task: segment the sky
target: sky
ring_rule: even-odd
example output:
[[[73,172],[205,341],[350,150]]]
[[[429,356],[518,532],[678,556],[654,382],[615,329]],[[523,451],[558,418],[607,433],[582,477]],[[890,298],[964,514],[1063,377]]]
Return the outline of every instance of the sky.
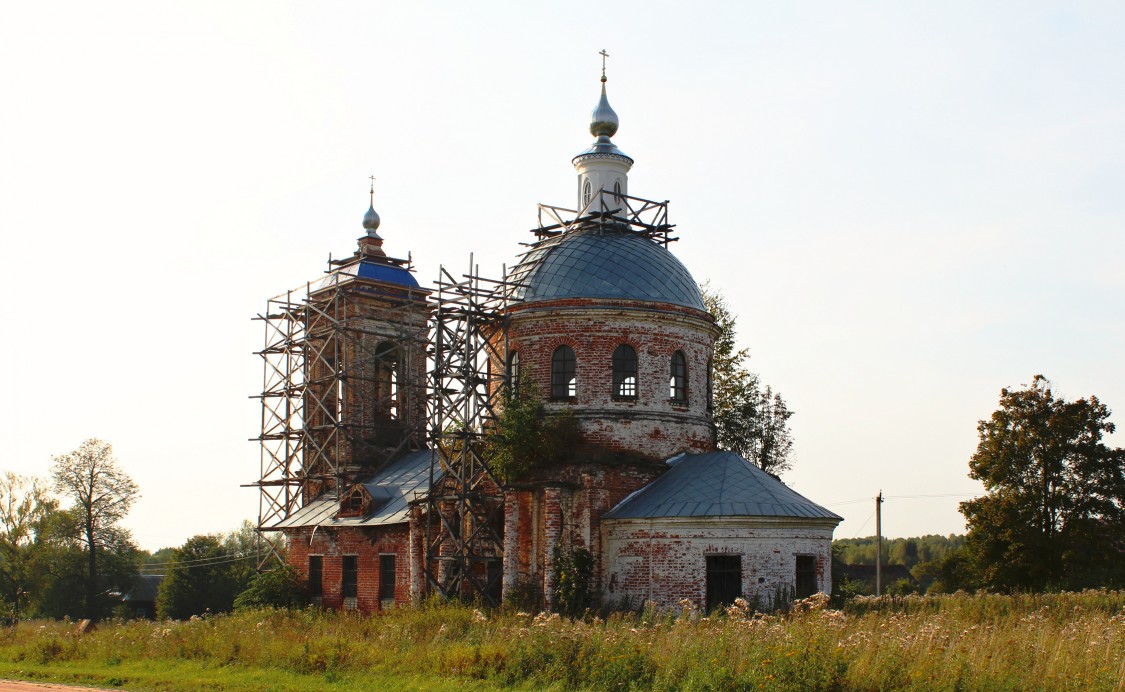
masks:
[[[92,436],[106,440],[143,492],[125,522],[142,548],[154,550],[257,518],[258,445],[262,325],[252,320],[269,297],[320,275],[328,258],[353,252],[373,175],[387,251],[413,258],[420,283],[431,286],[441,265],[461,271],[473,256],[484,274],[499,275],[532,236],[538,202],[571,207],[577,194],[571,158],[589,145],[588,117],[597,100],[602,48],[608,52],[609,97],[622,122],[614,142],[634,159],[630,193],[670,203],[680,239],[672,248],[697,279],[724,293],[738,318],[738,341],[751,351],[750,368],[787,399],[796,446],[789,486],[843,516],[837,539],[874,534],[874,495],[883,490],[883,532],[893,537],[964,531],[957,503],[982,491],[967,475],[980,421],[996,409],[1001,387],[1020,387],[1042,372],[1067,399],[1095,394],[1112,409],[1125,410],[1125,41],[1125,7],[1119,3],[957,2],[474,2],[1,2],[0,9],[0,271],[7,297],[0,351],[8,393],[0,402],[5,428],[0,469],[46,477],[52,460]]]

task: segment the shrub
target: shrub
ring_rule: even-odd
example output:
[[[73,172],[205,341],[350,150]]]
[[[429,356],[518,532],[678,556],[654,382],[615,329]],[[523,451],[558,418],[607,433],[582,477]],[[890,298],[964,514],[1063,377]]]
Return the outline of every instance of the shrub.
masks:
[[[579,617],[595,606],[595,595],[592,589],[594,559],[590,551],[584,548],[573,548],[564,552],[557,546],[554,551],[554,567],[555,601],[557,612],[570,617]]]
[[[299,573],[288,563],[269,571],[257,574],[247,589],[238,594],[234,601],[235,610],[270,607],[289,609],[302,608],[309,603],[307,587]]]

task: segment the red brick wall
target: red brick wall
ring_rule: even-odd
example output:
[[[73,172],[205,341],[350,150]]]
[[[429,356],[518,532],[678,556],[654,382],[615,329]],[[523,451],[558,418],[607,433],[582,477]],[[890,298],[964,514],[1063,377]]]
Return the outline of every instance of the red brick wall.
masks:
[[[402,288],[359,280],[317,293],[324,315],[310,309],[308,322],[306,376],[305,427],[324,454],[306,458],[307,471],[314,476],[341,472],[350,477],[384,461],[380,448],[394,447],[404,434],[413,429],[423,430],[425,421],[426,352],[430,306],[426,299],[428,292],[418,289],[409,292]],[[391,416],[389,396],[380,386],[375,361],[376,348],[386,341],[399,347],[398,394],[394,401],[395,415]],[[347,439],[335,434],[336,400],[342,394],[340,422],[346,426]],[[306,501],[335,484],[331,477],[312,487]],[[341,336],[333,321],[339,322],[346,336]],[[337,387],[337,380],[343,380],[342,388]]]
[[[309,555],[323,555],[321,606],[338,610],[344,606],[342,591],[343,576],[342,571],[343,555],[356,555],[358,567],[356,609],[363,613],[374,613],[380,611],[380,554],[394,554],[396,558],[395,606],[410,604],[410,565],[407,523],[380,527],[349,527],[317,528],[314,536],[311,528],[287,532],[290,540],[288,558],[291,565],[307,580]]]
[[[572,347],[576,355],[577,394],[573,402],[548,402],[548,408],[572,410],[589,442],[611,449],[664,459],[684,451],[700,452],[714,450],[714,431],[707,399],[708,366],[713,350],[715,328],[709,315],[693,309],[670,305],[622,301],[571,299],[514,306],[508,332],[509,352],[519,352],[521,369],[531,378],[545,398],[551,398],[551,355],[563,343]],[[620,343],[635,347],[638,357],[638,392],[635,400],[615,400],[612,389],[612,353]],[[671,401],[669,389],[671,357],[677,349],[685,353],[688,370],[688,400],[684,403]]]
[[[563,549],[586,548],[595,556],[595,588],[601,588],[602,534],[600,526],[602,516],[631,493],[648,483],[665,470],[663,465],[629,465],[615,466],[587,464],[562,467],[536,477],[540,487],[506,491],[516,495],[516,500],[507,504],[507,510],[519,513],[514,522],[518,529],[518,539],[512,542],[518,551],[515,561],[519,569],[518,580],[532,580],[548,597],[551,587],[552,551],[555,544]]]

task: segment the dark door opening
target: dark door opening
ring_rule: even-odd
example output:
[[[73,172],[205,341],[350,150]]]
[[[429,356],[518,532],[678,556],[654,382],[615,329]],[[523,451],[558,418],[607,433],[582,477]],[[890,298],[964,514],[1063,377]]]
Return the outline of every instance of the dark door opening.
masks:
[[[342,596],[346,599],[354,599],[357,597],[358,575],[358,567],[357,556],[353,555],[344,555],[342,561]]]
[[[380,556],[380,610],[386,610],[394,607],[395,603],[396,571],[396,556],[392,554],[384,554]]]
[[[817,592],[816,557],[811,555],[796,555],[796,564],[795,594],[796,598],[801,599],[811,596]]]
[[[322,596],[323,592],[322,578],[323,572],[323,557],[319,555],[313,555],[308,558],[309,562],[308,579],[310,596],[317,598]]]
[[[740,555],[713,555],[706,557],[706,608],[708,612],[719,606],[732,604],[736,598],[742,596],[742,571]]]

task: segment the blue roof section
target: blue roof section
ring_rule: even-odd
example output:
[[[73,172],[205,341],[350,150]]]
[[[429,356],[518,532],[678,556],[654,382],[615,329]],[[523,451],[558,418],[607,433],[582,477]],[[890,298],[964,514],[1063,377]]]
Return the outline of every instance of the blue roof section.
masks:
[[[408,503],[415,498],[415,493],[426,493],[429,488],[430,460],[434,453],[430,450],[419,450],[405,455],[382,469],[362,483],[373,498],[372,512],[364,517],[352,517],[336,518],[339,508],[339,499],[335,492],[322,495],[270,528],[279,529],[318,526],[371,526],[403,523],[408,520],[409,512]]]
[[[358,271],[353,270],[353,274],[361,278],[373,280],[410,287],[418,287],[419,285],[412,273],[404,268],[391,265],[385,265],[367,261],[363,261],[358,264]]]
[[[595,298],[637,300],[668,303],[706,310],[697,284],[683,264],[663,246],[636,233],[608,229],[592,228],[566,232],[539,244],[509,273],[509,280],[524,284],[514,292],[516,297],[528,302],[567,298]]]
[[[356,277],[411,288],[418,288],[419,285],[412,272],[403,267],[364,260],[340,268],[330,272],[316,283],[314,290],[319,290],[333,286],[339,285]]]
[[[629,496],[605,515],[606,519],[686,517],[723,517],[738,516],[800,518],[842,521],[841,517],[807,499],[734,452],[718,451],[709,453],[685,455],[669,460],[672,468],[648,485]]]

